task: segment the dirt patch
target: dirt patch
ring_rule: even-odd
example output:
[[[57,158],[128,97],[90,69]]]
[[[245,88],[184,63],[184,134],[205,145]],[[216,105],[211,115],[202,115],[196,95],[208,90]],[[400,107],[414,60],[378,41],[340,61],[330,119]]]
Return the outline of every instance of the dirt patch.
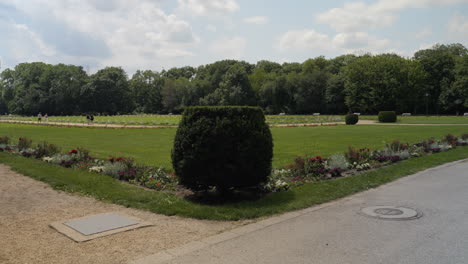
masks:
[[[166,216],[119,206],[98,201],[92,198],[84,197],[54,190],[46,184],[16,173],[12,171],[6,166],[0,164],[0,263],[49,263],[125,263],[130,260],[152,254],[228,230],[245,223],[245,222],[208,221]],[[117,234],[82,243],[77,243],[57,232],[48,225],[52,222],[76,218],[88,215],[103,213],[112,211],[124,213],[154,224],[153,226]]]

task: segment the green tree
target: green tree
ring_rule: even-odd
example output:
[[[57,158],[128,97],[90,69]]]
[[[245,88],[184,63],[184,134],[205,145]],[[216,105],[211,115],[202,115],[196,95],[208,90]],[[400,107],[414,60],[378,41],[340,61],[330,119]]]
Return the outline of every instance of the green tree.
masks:
[[[449,112],[458,114],[468,109],[468,55],[464,55],[463,57],[458,58],[454,71],[455,81],[450,84],[450,86],[443,89],[439,99],[441,104],[444,109]],[[445,84],[442,86],[446,86],[449,84]]]
[[[132,77],[132,78],[129,82],[130,89],[135,101],[135,112],[152,113],[158,113],[163,110],[162,99],[162,88],[164,83],[164,79],[158,73],[149,70],[143,71],[138,70]]]
[[[53,66],[51,69],[51,79],[49,92],[48,94],[49,110],[45,111],[49,114],[66,115],[78,114],[82,111],[79,107],[80,98],[79,97],[82,86],[86,83],[88,76],[81,66],[59,64]]]
[[[14,74],[15,74],[14,70],[9,69],[5,69],[0,75],[0,89],[1,93],[0,96],[3,101],[4,107],[4,113],[8,112],[9,107],[7,106],[11,103],[11,109],[15,108],[14,107],[14,103],[13,100],[15,96],[14,91]]]
[[[463,45],[459,44],[442,45],[436,44],[432,48],[418,51],[414,54],[414,58],[420,62],[423,69],[426,73],[427,78],[425,83],[426,85],[426,92],[429,97],[429,108],[432,113],[439,113],[444,107],[440,104],[445,100],[440,98],[441,94],[448,94],[443,90],[450,89],[454,80],[454,71],[456,59],[467,54],[467,50]]]
[[[89,82],[82,87],[80,94],[82,98],[81,109],[87,112],[94,112],[108,114],[126,113],[131,112],[134,108],[133,96],[132,96],[125,71],[121,68],[117,67],[108,67],[101,70],[91,76]]]
[[[262,85],[259,95],[259,105],[265,109],[266,113],[271,114],[277,114],[283,112],[289,112],[290,110],[288,106],[291,104],[292,97],[288,89],[287,81],[286,77],[281,75],[273,80],[268,81]]]
[[[10,111],[17,114],[30,115],[34,115],[41,111],[43,112],[48,111],[50,107],[49,96],[49,91],[52,78],[51,70],[52,66],[41,62],[36,62],[32,63],[21,63],[16,66],[14,72],[13,93],[15,98],[9,104],[11,107]]]
[[[161,74],[163,77],[175,80],[178,79],[183,78],[190,79],[195,77],[197,72],[198,71],[194,68],[190,66],[186,66],[184,67],[176,68],[172,68],[167,71],[162,70]]]
[[[162,98],[163,98],[162,102],[164,111],[167,113],[173,112],[174,113],[181,113],[186,105],[186,102],[188,99],[192,84],[188,79],[184,78],[180,78],[176,80],[170,79],[165,79],[163,88],[162,89]]]
[[[250,105],[248,106],[256,105],[256,100],[254,91],[250,83],[247,73],[244,68],[241,64],[235,64],[229,68],[229,69],[223,77],[219,88],[212,93],[201,99],[200,98],[200,103],[204,105]]]

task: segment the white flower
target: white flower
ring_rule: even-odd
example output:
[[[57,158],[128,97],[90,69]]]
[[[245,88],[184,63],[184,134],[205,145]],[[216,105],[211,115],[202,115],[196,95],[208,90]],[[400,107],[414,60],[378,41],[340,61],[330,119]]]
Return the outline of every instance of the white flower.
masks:
[[[92,166],[94,167],[90,167],[89,170],[91,172],[97,172],[99,173],[103,171],[104,170],[104,166]]]
[[[43,157],[42,160],[46,162],[50,162],[54,159],[51,157]]]

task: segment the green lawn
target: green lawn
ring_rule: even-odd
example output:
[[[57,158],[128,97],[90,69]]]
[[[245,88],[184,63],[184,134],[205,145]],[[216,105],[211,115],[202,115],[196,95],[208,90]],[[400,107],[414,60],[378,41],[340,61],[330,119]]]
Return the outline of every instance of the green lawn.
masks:
[[[290,163],[295,156],[304,154],[329,156],[331,154],[345,151],[348,146],[363,147],[368,147],[372,149],[382,148],[384,143],[396,139],[411,143],[434,136],[439,138],[449,133],[457,135],[468,132],[468,127],[460,126],[377,126],[373,125],[347,126],[282,128],[271,128],[274,139],[274,166],[278,167]],[[176,129],[169,128],[165,129],[108,129],[55,127],[7,124],[1,123],[0,128],[0,136],[8,136],[15,139],[21,136],[29,137],[36,142],[43,140],[59,145],[65,150],[75,148],[80,146],[89,149],[93,155],[102,158],[113,156],[125,156],[134,157],[137,162],[152,165],[161,165],[170,168],[170,155]]]
[[[407,124],[464,124],[468,125],[468,117],[464,116],[398,116],[398,123]],[[362,120],[378,120],[377,116],[360,116],[361,121]]]

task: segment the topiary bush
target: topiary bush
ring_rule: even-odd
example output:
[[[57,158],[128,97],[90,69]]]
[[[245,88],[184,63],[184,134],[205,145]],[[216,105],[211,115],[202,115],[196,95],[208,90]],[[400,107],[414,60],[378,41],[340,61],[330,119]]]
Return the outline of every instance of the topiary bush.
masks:
[[[396,122],[397,120],[397,116],[395,111],[380,111],[378,115],[378,118],[379,122],[387,123]]]
[[[357,124],[359,120],[359,116],[356,114],[347,114],[345,117],[346,126],[347,125],[353,125]]]
[[[184,112],[175,137],[172,153],[172,164],[180,184],[193,190],[205,190],[214,187],[221,192],[235,188],[250,187],[266,182],[271,170],[273,151],[272,135],[268,126],[265,122],[265,118],[262,110],[256,107],[248,107],[228,106],[226,107],[188,107]]]

